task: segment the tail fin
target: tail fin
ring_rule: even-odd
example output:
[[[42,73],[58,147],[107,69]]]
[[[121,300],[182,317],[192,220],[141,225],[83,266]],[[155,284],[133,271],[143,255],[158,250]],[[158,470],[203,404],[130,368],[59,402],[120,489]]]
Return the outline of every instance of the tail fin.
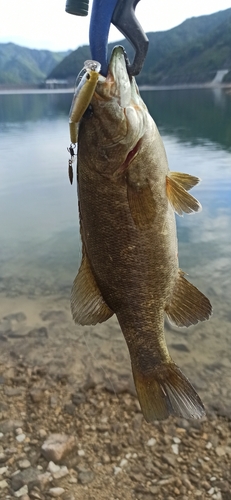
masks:
[[[198,419],[204,416],[205,412],[203,404],[198,395],[190,383],[177,366],[172,362],[166,362],[155,368],[152,372],[147,374],[141,373],[133,366],[133,374],[138,397],[144,417],[147,422],[151,422],[155,420],[161,420],[166,418],[170,415],[186,418],[186,419],[193,418]]]

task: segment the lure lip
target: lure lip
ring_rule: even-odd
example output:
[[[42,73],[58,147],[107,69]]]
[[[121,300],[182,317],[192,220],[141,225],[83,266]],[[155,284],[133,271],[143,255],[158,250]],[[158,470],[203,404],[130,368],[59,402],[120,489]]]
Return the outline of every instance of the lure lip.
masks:
[[[84,69],[87,71],[94,71],[98,73],[100,72],[101,68],[101,63],[95,60],[86,60],[84,63]]]

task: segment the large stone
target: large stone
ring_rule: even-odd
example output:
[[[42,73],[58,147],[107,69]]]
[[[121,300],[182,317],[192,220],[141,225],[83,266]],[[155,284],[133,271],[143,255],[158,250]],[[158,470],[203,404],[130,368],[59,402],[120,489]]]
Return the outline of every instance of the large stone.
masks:
[[[42,447],[42,453],[46,460],[50,462],[51,460],[55,463],[59,462],[67,455],[72,452],[76,445],[76,441],[75,437],[64,434],[51,434],[43,444]]]
[[[35,328],[29,331],[28,333],[28,337],[37,338],[47,338],[48,336],[48,332],[46,327],[38,327],[40,328]]]
[[[38,484],[38,476],[39,472],[38,470],[31,467],[29,468],[24,470],[16,474],[11,477],[11,485],[13,490],[16,491],[23,487],[25,485],[27,485],[29,489]]]
[[[23,425],[23,421],[21,420],[16,420],[10,419],[8,420],[4,420],[0,422],[0,432],[4,433],[2,434],[6,434],[10,432],[11,432],[17,428],[22,427]]]
[[[24,321],[26,320],[26,316],[23,312],[20,312],[16,313],[12,313],[8,315],[3,318],[5,320],[11,321],[15,321],[19,322]]]
[[[49,311],[41,311],[40,316],[41,317],[43,321],[48,321],[61,323],[66,321],[66,314],[64,311],[60,310],[55,310],[51,311],[51,310]]]

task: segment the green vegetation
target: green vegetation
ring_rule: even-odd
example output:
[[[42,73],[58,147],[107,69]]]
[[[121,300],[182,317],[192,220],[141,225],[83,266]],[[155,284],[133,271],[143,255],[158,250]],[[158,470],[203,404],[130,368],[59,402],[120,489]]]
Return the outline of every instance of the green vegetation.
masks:
[[[142,72],[137,78],[138,84],[167,84],[211,81],[219,69],[231,69],[231,7],[230,9],[206,16],[195,17],[185,21],[180,25],[170,30],[166,31],[147,34],[149,39],[149,48],[147,56]],[[82,68],[85,60],[90,58],[89,46],[82,46],[68,56],[49,74],[49,78],[66,78],[70,81],[74,81],[77,75]],[[133,50],[126,40],[122,40],[117,43],[122,44],[125,48],[130,59],[133,60]],[[114,44],[109,44],[108,50],[110,54]]]
[[[38,84],[44,82],[48,73],[67,55],[67,52],[53,52],[46,50],[39,50],[22,47],[12,43],[8,43],[4,44],[0,44],[0,85],[9,85]]]

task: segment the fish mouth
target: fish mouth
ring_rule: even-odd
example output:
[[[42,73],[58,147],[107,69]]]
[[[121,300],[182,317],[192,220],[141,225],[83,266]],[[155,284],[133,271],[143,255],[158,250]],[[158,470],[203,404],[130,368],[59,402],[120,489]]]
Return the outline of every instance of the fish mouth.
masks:
[[[117,46],[113,49],[110,61],[108,70],[108,74],[106,78],[100,75],[99,81],[97,85],[96,92],[96,97],[107,100],[115,99],[121,108],[125,108],[130,105],[131,101],[133,81],[129,76],[127,70],[127,66],[126,62],[127,58],[125,50],[122,46]]]

